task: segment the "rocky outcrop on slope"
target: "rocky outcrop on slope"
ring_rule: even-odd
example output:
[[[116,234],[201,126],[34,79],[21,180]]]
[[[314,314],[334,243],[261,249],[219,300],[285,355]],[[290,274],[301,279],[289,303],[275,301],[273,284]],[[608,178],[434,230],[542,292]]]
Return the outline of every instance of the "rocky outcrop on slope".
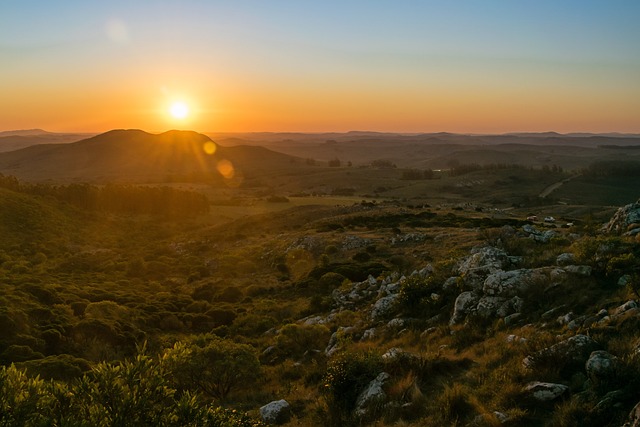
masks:
[[[631,235],[635,235],[640,233],[640,199],[636,202],[625,206],[618,209],[608,223],[603,226],[602,231],[607,234],[622,235],[620,234]]]

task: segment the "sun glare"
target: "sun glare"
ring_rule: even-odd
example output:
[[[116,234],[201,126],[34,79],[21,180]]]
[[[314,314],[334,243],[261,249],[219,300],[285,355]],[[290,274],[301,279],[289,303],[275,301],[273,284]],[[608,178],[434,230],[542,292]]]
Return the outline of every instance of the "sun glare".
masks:
[[[174,102],[170,107],[169,111],[172,117],[176,119],[185,119],[189,114],[189,107],[183,102]]]

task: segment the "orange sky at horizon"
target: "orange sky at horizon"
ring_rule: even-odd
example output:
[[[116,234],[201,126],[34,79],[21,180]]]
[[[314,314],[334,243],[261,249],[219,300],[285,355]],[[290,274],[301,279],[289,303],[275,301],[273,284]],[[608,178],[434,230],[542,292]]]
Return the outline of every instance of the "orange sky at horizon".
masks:
[[[108,5],[80,5],[64,0],[55,7],[44,1],[0,11],[0,131],[37,128],[58,132],[102,132],[118,128],[134,128],[157,132],[180,128],[204,132],[337,132],[352,131],[492,133],[521,132],[605,132],[640,133],[640,31],[635,23],[640,16],[640,5],[620,1],[617,8],[598,3],[540,1],[535,7],[490,0],[481,6],[464,0],[464,8],[444,1],[429,0],[420,5],[402,2],[402,9],[356,1],[349,5],[331,1],[322,5],[303,5],[277,0],[269,6],[250,0],[251,7],[231,6],[219,1],[151,2],[144,0],[134,5],[119,0]],[[190,114],[184,119],[173,118],[169,111],[172,102],[186,102]]]

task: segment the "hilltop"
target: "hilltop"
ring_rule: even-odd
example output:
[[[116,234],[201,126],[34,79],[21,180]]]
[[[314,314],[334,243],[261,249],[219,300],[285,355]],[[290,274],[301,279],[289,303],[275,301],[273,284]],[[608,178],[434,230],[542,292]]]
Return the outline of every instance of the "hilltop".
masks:
[[[0,172],[30,181],[77,182],[119,182],[142,183],[205,180],[221,182],[224,175],[220,173],[221,161],[230,172],[225,172],[229,178],[237,173],[237,177],[245,175],[249,176],[266,169],[278,169],[296,160],[289,156],[258,147],[223,147],[216,144],[207,136],[190,131],[170,131],[155,135],[139,130],[115,130],[72,143],[60,144],[34,145],[23,149],[0,154]]]

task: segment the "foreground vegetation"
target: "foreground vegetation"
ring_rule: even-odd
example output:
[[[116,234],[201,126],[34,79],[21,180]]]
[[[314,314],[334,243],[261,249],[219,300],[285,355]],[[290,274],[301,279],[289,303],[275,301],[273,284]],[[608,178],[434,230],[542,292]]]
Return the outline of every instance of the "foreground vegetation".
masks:
[[[488,205],[467,203],[438,207],[412,200],[333,206],[303,206],[215,225],[205,208],[157,214],[153,199],[158,189],[26,186],[8,178],[0,190],[0,286],[0,425],[258,425],[258,408],[272,400],[285,399],[292,405],[289,425],[464,425],[474,422],[490,425],[620,425],[638,398],[634,393],[640,386],[636,344],[640,319],[631,315],[606,323],[572,326],[556,319],[571,312],[571,319],[613,309],[637,297],[637,273],[640,268],[640,243],[635,237],[601,236],[594,218],[556,215],[557,224],[537,222],[536,227],[556,233],[546,242],[538,242],[521,232],[533,202],[519,210],[499,210]],[[476,246],[492,246],[520,259],[519,269],[554,266],[559,255],[568,253],[593,271],[592,275],[545,283],[528,291],[519,319],[507,323],[504,318],[471,318],[457,325],[450,322],[457,295],[470,289],[465,277],[456,272],[461,260]],[[587,334],[620,360],[619,371],[606,381],[587,377],[582,366],[565,365],[551,357],[533,373],[522,365],[522,359],[574,334]],[[372,320],[366,302],[339,308],[336,298],[369,278],[401,284],[394,315]],[[362,416],[355,413],[360,392],[383,371],[390,376],[383,387],[390,403],[378,405]],[[522,390],[531,381],[559,382],[572,389],[564,399],[548,403],[535,402]],[[73,202],[111,191],[129,195],[137,202],[149,195],[144,208],[105,208]],[[162,190],[200,207],[202,198],[180,190]],[[447,190],[471,195],[472,187],[453,186]],[[601,404],[607,395],[617,391],[615,405]],[[400,279],[430,265],[429,273]],[[534,200],[535,190],[524,194],[520,201]],[[476,170],[461,174],[465,178],[488,170]],[[631,278],[620,287],[619,279],[627,274]],[[543,207],[560,212],[568,207]],[[377,332],[364,337],[372,325]],[[394,347],[403,352],[387,354]],[[511,186],[508,180],[495,185]],[[575,225],[562,228],[570,219]]]

